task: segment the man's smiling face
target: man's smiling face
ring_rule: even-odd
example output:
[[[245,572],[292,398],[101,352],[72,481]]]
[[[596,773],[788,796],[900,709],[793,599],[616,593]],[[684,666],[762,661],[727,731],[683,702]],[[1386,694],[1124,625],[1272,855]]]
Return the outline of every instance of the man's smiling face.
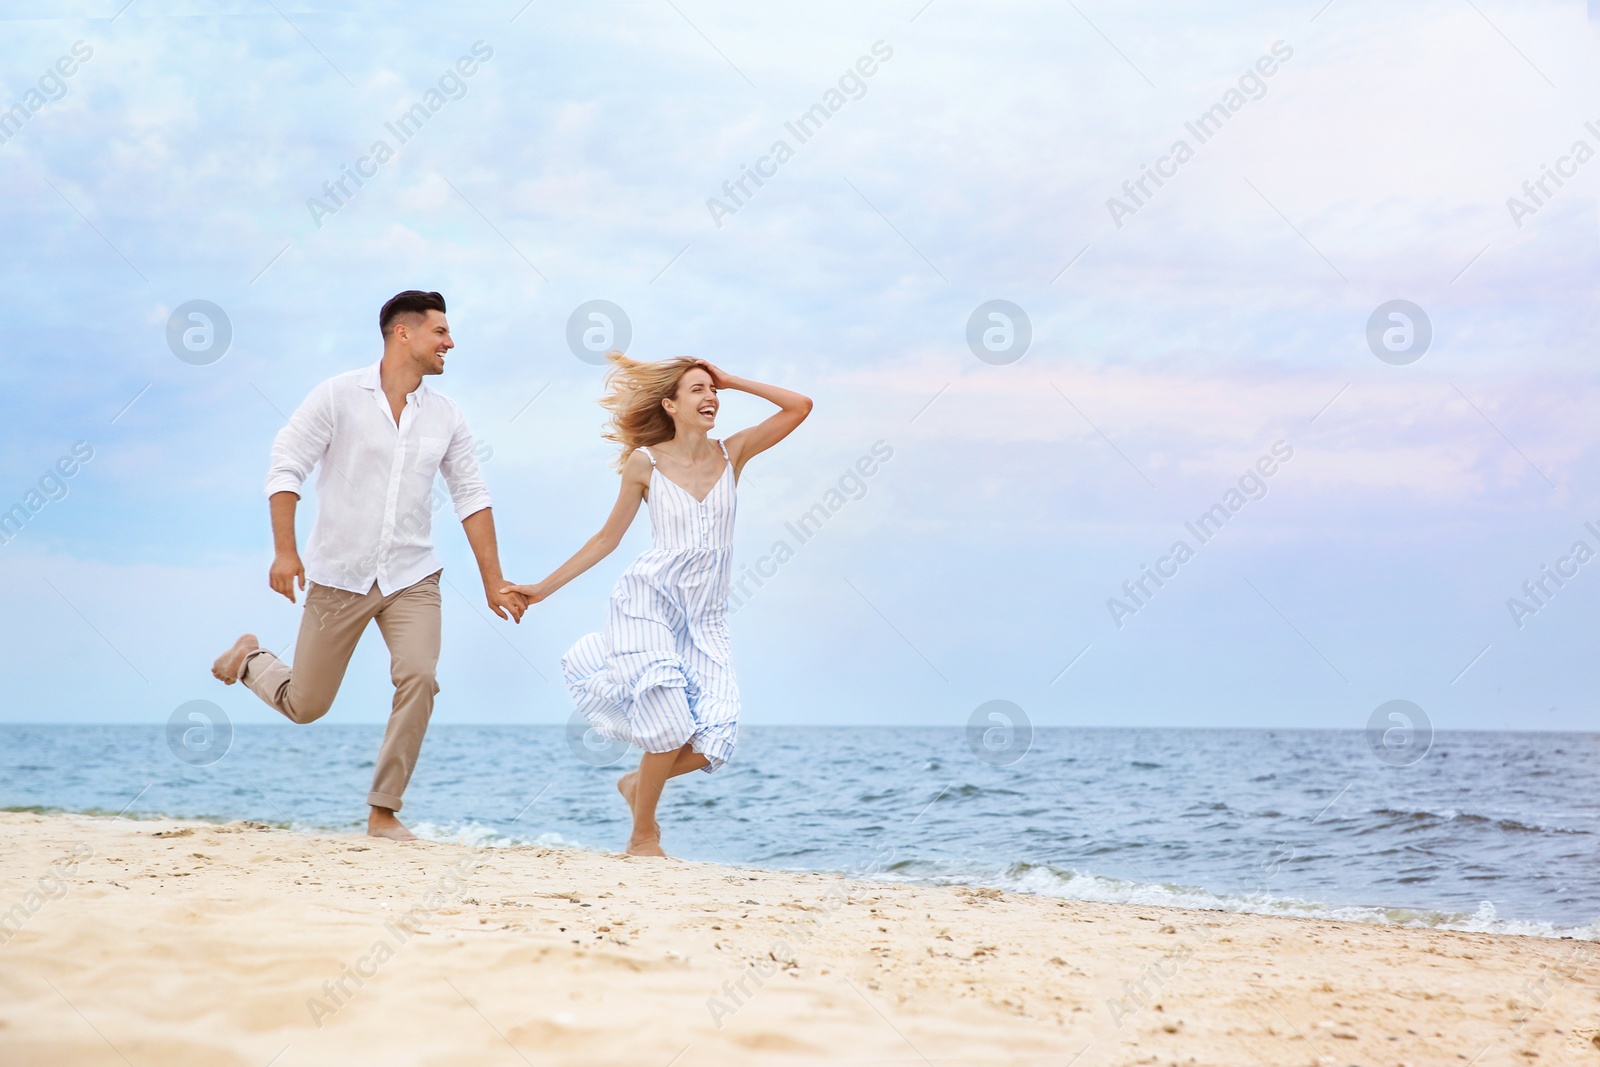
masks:
[[[401,324],[408,353],[424,375],[443,374],[446,353],[454,347],[445,313],[430,309],[418,320]]]

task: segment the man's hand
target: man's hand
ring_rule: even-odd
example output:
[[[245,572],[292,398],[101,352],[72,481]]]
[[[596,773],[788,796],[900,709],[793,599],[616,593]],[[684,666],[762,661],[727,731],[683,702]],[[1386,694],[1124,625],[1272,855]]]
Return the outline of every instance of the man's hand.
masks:
[[[526,598],[519,593],[507,587],[498,589],[486,589],[486,595],[489,607],[498,617],[519,623],[528,605]]]
[[[549,594],[542,583],[524,584],[503,583],[500,587],[501,593],[521,595],[528,606],[542,602]]]
[[[277,552],[269,573],[269,586],[276,592],[288,598],[293,604],[296,600],[294,589],[297,581],[301,590],[305,589],[305,574],[303,564],[296,550]]]
[[[496,536],[491,508],[485,507],[462,520],[463,529],[473,550],[484,585],[486,598],[490,608],[498,617],[519,623],[527,607],[527,598],[508,588],[500,567]]]

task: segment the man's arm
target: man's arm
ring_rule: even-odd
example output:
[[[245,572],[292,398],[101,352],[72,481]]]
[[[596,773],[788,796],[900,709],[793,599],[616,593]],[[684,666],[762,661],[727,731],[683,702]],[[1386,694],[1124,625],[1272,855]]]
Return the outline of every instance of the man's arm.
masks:
[[[481,474],[473,438],[463,417],[458,420],[440,467],[457,513],[476,558],[489,607],[498,616],[518,623],[527,607],[526,598],[517,592],[501,592],[506,584],[501,569],[489,494]]]
[[[296,510],[299,498],[295,492],[279,491],[271,496],[269,502],[275,553],[274,561],[269,572],[269,583],[272,589],[295,602],[294,588],[297,580],[300,589],[305,589],[305,572],[297,549],[295,525]]]
[[[272,460],[266,484],[274,543],[275,557],[269,572],[269,586],[295,603],[294,588],[297,580],[301,590],[305,588],[304,568],[298,554],[295,530],[295,516],[301,487],[318,462],[323,460],[331,441],[333,428],[331,390],[326,381],[315,388],[275,437],[272,450]]]
[[[496,533],[491,508],[486,507],[462,519],[462,525],[475,556],[484,585],[486,598],[491,609],[499,617],[519,623],[527,605],[526,598],[513,591],[501,591],[506,586],[499,559]]]

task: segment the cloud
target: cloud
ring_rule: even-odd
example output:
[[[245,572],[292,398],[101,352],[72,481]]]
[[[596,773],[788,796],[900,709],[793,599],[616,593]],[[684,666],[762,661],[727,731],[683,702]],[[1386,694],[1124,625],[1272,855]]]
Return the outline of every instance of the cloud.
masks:
[[[219,588],[261,612],[262,473],[272,433],[317,380],[377,358],[376,307],[402,287],[444,290],[460,347],[443,384],[497,453],[488,470],[517,572],[550,567],[597,527],[615,491],[597,432],[599,372],[565,350],[565,319],[583,300],[613,299],[631,316],[638,356],[690,353],[814,394],[819,408],[798,438],[757,461],[744,492],[741,562],[874,440],[898,449],[884,477],[740,616],[742,661],[767,715],[805,719],[823,708],[959,721],[1002,666],[1058,709],[1049,677],[1104,624],[1104,596],[1278,438],[1298,450],[1283,480],[1160,606],[1106,663],[1091,704],[1107,717],[1169,701],[1197,721],[1230,722],[1292,703],[1297,670],[1223,675],[1240,642],[1265,640],[1238,574],[1294,595],[1307,625],[1339,630],[1349,662],[1382,662],[1394,647],[1359,621],[1377,610],[1414,622],[1416,663],[1453,663],[1504,610],[1487,572],[1516,574],[1594,500],[1594,175],[1577,178],[1519,230],[1503,202],[1596,119],[1560,87],[1582,84],[1590,43],[1555,3],[1481,15],[1442,1],[1384,14],[1336,4],[1312,22],[1246,6],[1075,11],[1019,2],[972,8],[936,3],[918,16],[834,3],[794,10],[645,4],[603,16],[551,7],[418,14],[360,4],[204,13],[142,1],[114,22],[75,15],[7,22],[3,100],[80,37],[97,50],[66,94],[0,149],[1,270],[8,294],[0,483],[19,491],[72,440],[92,440],[101,458],[0,566],[17,591],[38,571],[116,594],[87,603],[97,625],[136,644],[164,627],[193,649],[246,617],[219,610],[198,624],[191,588]],[[95,688],[76,689],[77,623],[31,591],[3,666],[28,665],[19,707],[148,718],[104,689],[115,663],[95,661]],[[719,230],[705,204],[881,39],[894,57]],[[1294,57],[1119,230],[1105,204],[1281,39]],[[495,55],[319,229],[305,207],[480,39]],[[1367,316],[1396,296],[1420,303],[1434,323],[1434,347],[1411,367],[1382,365],[1365,346]],[[989,367],[966,350],[965,321],[980,302],[1000,296],[1027,309],[1035,341],[1021,362]],[[215,365],[181,364],[163,340],[169,310],[198,297],[221,304],[234,326],[233,348]],[[575,634],[595,625],[616,558],[551,609],[529,657],[548,666]],[[479,707],[511,708],[525,679],[484,652],[470,686]],[[1504,685],[1579,707],[1580,677],[1507,664]],[[948,688],[843,584],[846,576],[913,635],[957,687]],[[1507,713],[1486,690],[1463,699],[1463,719],[1491,725]],[[829,665],[826,679],[769,687],[798,658]],[[1577,634],[1546,625],[1534,661],[1575,645]],[[729,398],[728,425],[759,416],[760,404]],[[439,531],[457,571],[471,573],[454,530]],[[1183,703],[1210,684],[1228,699]],[[1319,696],[1297,715],[1335,714]],[[1119,691],[1118,669],[1145,679]]]

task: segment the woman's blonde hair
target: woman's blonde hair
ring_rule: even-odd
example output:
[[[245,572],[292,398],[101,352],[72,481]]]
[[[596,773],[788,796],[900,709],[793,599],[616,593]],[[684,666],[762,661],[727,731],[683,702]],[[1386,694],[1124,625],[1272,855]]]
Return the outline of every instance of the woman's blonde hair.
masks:
[[[606,391],[599,402],[611,415],[602,437],[621,445],[621,450],[613,463],[620,470],[635,450],[672,439],[675,435],[674,421],[661,404],[663,400],[676,398],[682,377],[695,367],[710,372],[706,361],[690,357],[679,357],[653,362],[635,360],[614,349],[605,356],[611,365],[605,381]]]

